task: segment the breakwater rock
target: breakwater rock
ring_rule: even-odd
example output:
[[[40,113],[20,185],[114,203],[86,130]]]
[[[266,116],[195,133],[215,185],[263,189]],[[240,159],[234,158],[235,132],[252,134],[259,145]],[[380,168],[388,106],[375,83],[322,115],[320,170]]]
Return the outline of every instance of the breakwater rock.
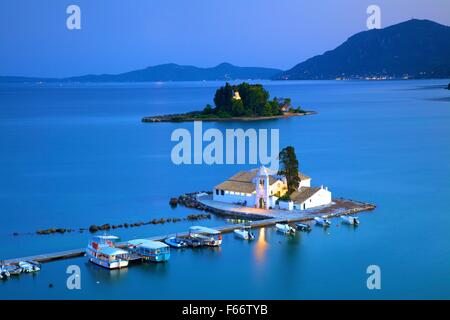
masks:
[[[108,231],[112,229],[127,228],[140,227],[146,225],[152,225],[168,223],[176,223],[182,221],[192,221],[206,219],[210,219],[212,214],[206,213],[208,214],[203,213],[201,214],[191,214],[186,216],[182,218],[178,217],[153,219],[146,222],[142,221],[131,223],[125,223],[116,225],[107,223],[100,225],[93,224],[86,228],[79,228],[78,230],[66,228],[53,228],[38,230],[37,229],[36,234],[40,235],[63,234],[67,232],[76,232],[74,231],[82,232],[86,230],[92,233],[100,231]],[[15,236],[19,235],[19,233],[15,232],[12,234]]]
[[[37,234],[42,235],[54,234],[55,233],[63,234],[67,232],[71,232],[76,231],[72,229],[60,228],[51,228],[49,229],[40,230],[36,231]],[[13,233],[16,235],[18,235],[18,233]]]

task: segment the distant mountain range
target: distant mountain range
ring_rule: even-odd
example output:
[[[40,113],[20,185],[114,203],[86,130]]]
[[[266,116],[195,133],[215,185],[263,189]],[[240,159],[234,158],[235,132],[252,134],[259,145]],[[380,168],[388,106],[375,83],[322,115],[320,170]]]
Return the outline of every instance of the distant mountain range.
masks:
[[[220,64],[214,67],[206,68],[201,68],[193,66],[185,66],[172,63],[153,66],[147,68],[119,74],[86,75],[77,77],[61,78],[37,78],[15,77],[0,77],[0,82],[94,82],[143,82],[166,81],[192,81],[215,80],[254,79],[270,79],[283,71],[279,69],[256,67],[240,67],[227,63]]]
[[[0,82],[142,82],[165,81],[188,81],[254,79],[292,80],[303,79],[327,79],[346,78],[350,79],[373,78],[450,78],[450,27],[439,24],[432,21],[412,19],[383,29],[374,29],[357,33],[335,49],[309,59],[286,71],[271,68],[249,67],[239,67],[228,63],[224,63],[208,68],[203,68],[173,64],[164,64],[119,74],[86,75],[77,77],[60,78],[12,77],[0,77]]]
[[[412,19],[383,29],[373,29],[355,34],[335,49],[311,58],[276,76],[275,79],[323,79],[384,77],[401,78],[405,77],[412,78],[445,78],[450,77],[450,27],[427,20]]]

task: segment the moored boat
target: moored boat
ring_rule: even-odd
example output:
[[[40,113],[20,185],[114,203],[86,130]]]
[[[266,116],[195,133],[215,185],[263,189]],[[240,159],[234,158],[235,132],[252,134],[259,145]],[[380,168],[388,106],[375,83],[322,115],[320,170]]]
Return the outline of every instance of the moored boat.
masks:
[[[120,268],[127,267],[129,262],[128,259],[128,252],[119,248],[115,248],[115,243],[119,238],[115,236],[109,235],[105,235],[101,236],[96,236],[92,238],[88,245],[86,249],[86,254],[90,262],[91,262],[105,268],[110,269],[116,269]]]
[[[197,248],[203,246],[203,242],[198,239],[191,237],[189,237],[185,239],[185,241],[188,246],[188,247]]]
[[[296,230],[288,224],[285,224],[277,223],[275,226],[277,230],[278,231],[285,234],[295,234]]]
[[[321,217],[315,217],[314,219],[317,225],[319,225],[325,227],[329,227],[331,225],[331,221],[325,218]]]
[[[158,241],[154,241],[145,239],[137,239],[128,241],[127,245],[130,252],[137,254],[145,260],[156,262],[164,262],[169,260],[170,256],[170,247],[166,244],[162,242]]]
[[[255,235],[249,230],[245,228],[238,228],[240,229],[235,229],[234,232],[235,236],[242,239],[247,240],[251,240],[255,239]]]
[[[351,225],[359,225],[359,220],[358,218],[353,216],[348,216],[344,215],[340,217],[343,222]]]
[[[192,226],[189,230],[189,238],[199,240],[202,245],[209,246],[220,246],[222,242],[222,236],[220,231],[210,228],[199,226]]]
[[[0,266],[0,279],[8,278],[10,275],[8,271],[3,267],[5,266]]]
[[[173,237],[169,237],[165,239],[163,241],[171,247],[178,248],[183,248],[188,246],[188,244],[185,239],[174,236]]]
[[[21,271],[27,273],[31,273],[40,271],[41,267],[39,263],[32,261],[20,261],[18,264],[18,265],[21,269]]]
[[[295,223],[297,230],[307,232],[311,231],[311,226],[309,224],[301,223]]]
[[[20,266],[16,265],[5,265],[1,267],[3,270],[9,273],[9,275],[18,275],[22,272],[22,268]]]

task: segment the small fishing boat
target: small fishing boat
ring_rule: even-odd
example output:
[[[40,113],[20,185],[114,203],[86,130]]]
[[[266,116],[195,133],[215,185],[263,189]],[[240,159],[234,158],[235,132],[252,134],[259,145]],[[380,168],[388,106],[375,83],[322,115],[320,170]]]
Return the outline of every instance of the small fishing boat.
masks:
[[[235,229],[234,232],[235,236],[242,239],[247,240],[251,240],[255,239],[255,235],[251,231],[246,229],[244,226],[243,228]]]
[[[22,272],[29,273],[37,272],[40,271],[41,268],[39,263],[32,261],[22,261],[18,263],[18,266],[21,268]]]
[[[109,235],[104,235],[102,236],[95,236],[89,243],[86,249],[86,254],[90,262],[91,262],[105,268],[110,269],[114,269],[126,267],[128,266],[129,260],[128,261],[129,256],[127,251],[115,247],[115,243],[119,238],[115,236]]]
[[[185,239],[174,236],[165,239],[164,242],[170,246],[176,248],[183,248],[188,246],[188,244],[185,240]]]
[[[137,239],[135,240],[128,241],[127,245],[130,252],[141,256],[144,260],[148,260],[154,262],[164,262],[169,260],[170,256],[170,247],[166,244],[162,242],[158,241],[154,241],[145,239]]]
[[[11,275],[10,274],[5,268],[5,266],[0,266],[0,279],[7,278]]]
[[[340,217],[343,222],[351,225],[358,225],[359,223],[359,219],[357,217],[351,216],[345,216],[345,215]]]
[[[3,270],[9,273],[9,275],[18,275],[22,272],[22,268],[20,266],[16,265],[5,265],[1,267]]]
[[[319,225],[325,227],[329,227],[331,224],[330,220],[327,219],[322,217],[315,217],[314,219],[317,225]]]
[[[190,237],[184,239],[188,247],[196,248],[199,247],[203,246],[203,242],[198,239]]]
[[[311,231],[311,226],[309,224],[301,223],[297,223],[295,224],[297,229],[297,230],[307,232]]]
[[[193,238],[200,241],[202,245],[209,246],[220,246],[222,242],[222,236],[220,231],[210,228],[199,226],[192,226],[189,230],[189,238]]]
[[[277,223],[275,226],[277,230],[278,231],[285,234],[295,234],[296,230],[288,224],[283,224]]]

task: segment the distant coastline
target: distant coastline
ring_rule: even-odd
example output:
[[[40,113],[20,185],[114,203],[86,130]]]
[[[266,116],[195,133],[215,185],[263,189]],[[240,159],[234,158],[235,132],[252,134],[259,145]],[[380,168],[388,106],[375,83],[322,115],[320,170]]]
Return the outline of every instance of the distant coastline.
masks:
[[[151,66],[145,68],[117,74],[92,74],[60,78],[9,76],[0,76],[0,83],[68,83],[155,82],[178,81],[220,81],[243,80],[387,80],[410,79],[445,79],[450,77],[450,47],[447,42],[450,35],[450,27],[428,20],[411,19],[382,29],[373,29],[360,32],[350,37],[339,46],[322,54],[310,58],[286,70],[264,67],[243,67],[224,62],[212,67],[201,67],[171,63]]]

